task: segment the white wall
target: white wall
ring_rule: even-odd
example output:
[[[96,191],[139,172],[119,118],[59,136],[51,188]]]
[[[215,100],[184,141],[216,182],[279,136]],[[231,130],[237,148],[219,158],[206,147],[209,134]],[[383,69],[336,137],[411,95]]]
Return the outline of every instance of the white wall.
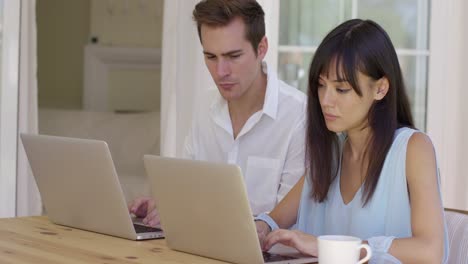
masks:
[[[104,45],[108,45],[128,47],[146,47],[161,48],[162,28],[163,0],[114,0],[110,1],[96,0],[92,0],[91,5],[91,36],[96,36],[99,40],[99,44]]]
[[[90,23],[90,0],[71,1],[57,0],[39,0],[36,7],[37,39],[38,60],[39,106],[50,108],[80,109],[82,104],[83,84],[83,67],[84,45],[88,42]]]
[[[459,139],[462,151],[460,154],[461,159],[460,163],[463,167],[459,171],[458,177],[464,180],[464,183],[460,192],[464,197],[464,203],[462,208],[465,210],[468,210],[468,144],[468,105],[466,101],[468,97],[467,81],[468,73],[468,68],[467,64],[468,60],[468,26],[468,17],[465,15],[468,10],[468,1],[462,1],[463,5],[461,9],[462,13],[461,30],[463,38],[462,40],[461,49],[462,53],[460,66],[462,71],[461,76],[459,76],[462,80],[460,88],[460,96],[455,97],[459,100],[460,111],[459,111],[461,118],[460,122],[462,123]]]
[[[96,39],[96,45],[110,47],[123,47],[135,49],[146,48],[157,50],[161,49],[162,29],[163,0],[141,0],[137,1],[127,0],[114,0],[110,1],[92,0],[91,7],[90,40]],[[108,94],[105,98],[106,102],[98,105],[106,105],[105,110],[114,111],[119,110],[134,111],[147,110],[160,111],[160,96],[161,92],[160,85],[160,69],[141,69],[120,67],[109,71],[107,83],[109,87],[101,87],[101,93]],[[86,97],[99,98],[99,96],[85,94],[84,105],[87,106]],[[95,91],[99,85],[91,87],[91,91]],[[88,86],[84,92],[89,92]]]
[[[109,71],[109,87],[113,87],[109,91],[108,96],[109,104],[110,102],[109,108],[115,111],[160,111],[160,73],[161,71],[159,67],[158,69],[114,69]]]

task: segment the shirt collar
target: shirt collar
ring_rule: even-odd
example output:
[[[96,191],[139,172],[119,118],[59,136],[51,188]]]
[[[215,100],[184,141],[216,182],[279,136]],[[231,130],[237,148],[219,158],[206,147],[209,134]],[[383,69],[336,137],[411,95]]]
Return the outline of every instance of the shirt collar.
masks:
[[[210,114],[212,119],[220,126],[226,131],[230,134],[233,135],[233,131],[227,101],[221,96],[219,92],[218,93],[217,91],[216,96],[211,105],[210,110]]]
[[[272,68],[267,66],[266,62],[262,62],[262,68],[263,72],[267,74],[267,85],[265,97],[262,112],[274,119],[276,119],[277,114],[278,110],[278,100],[279,86],[279,82],[278,78],[276,74]]]
[[[276,74],[271,68],[267,66],[266,62],[262,62],[262,70],[267,76],[267,84],[264,101],[263,108],[261,112],[269,116],[273,119],[276,119],[277,114],[278,110],[278,104],[279,82],[278,78]],[[215,99],[211,104],[210,111],[212,115],[215,119],[227,121],[228,122],[223,122],[222,126],[226,128],[228,127],[232,130],[230,119],[225,117],[229,117],[229,111],[227,102],[218,92]]]

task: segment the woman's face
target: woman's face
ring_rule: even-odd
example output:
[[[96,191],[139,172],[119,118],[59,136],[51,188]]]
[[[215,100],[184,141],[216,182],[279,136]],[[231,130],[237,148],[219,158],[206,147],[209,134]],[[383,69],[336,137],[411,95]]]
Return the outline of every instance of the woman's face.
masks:
[[[376,81],[369,77],[359,72],[357,74],[358,85],[362,92],[362,96],[359,96],[349,83],[345,80],[340,80],[337,75],[335,66],[331,65],[328,75],[320,74],[319,81],[318,96],[325,122],[328,129],[334,132],[350,132],[355,130],[359,130],[368,126],[368,117],[369,111],[374,101],[382,99],[388,90],[388,82],[385,77]],[[384,88],[386,83],[387,89],[381,89]]]

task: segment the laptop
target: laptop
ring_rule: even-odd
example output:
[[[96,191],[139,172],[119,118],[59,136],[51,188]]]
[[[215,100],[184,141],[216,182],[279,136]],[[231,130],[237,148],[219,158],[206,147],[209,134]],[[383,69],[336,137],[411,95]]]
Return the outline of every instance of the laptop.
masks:
[[[128,211],[128,209],[107,143],[103,141],[39,135],[20,134],[21,138],[48,217],[53,223],[133,240],[140,240],[164,237],[161,229],[144,226],[140,223],[132,223],[132,218]]]
[[[157,202],[162,227],[165,233],[167,245],[172,249],[220,260],[236,263],[305,263],[316,262],[317,258],[302,255],[294,249],[283,246],[276,246],[266,254],[262,253],[240,168],[236,165],[170,158],[148,155],[144,155],[144,163],[154,197]]]

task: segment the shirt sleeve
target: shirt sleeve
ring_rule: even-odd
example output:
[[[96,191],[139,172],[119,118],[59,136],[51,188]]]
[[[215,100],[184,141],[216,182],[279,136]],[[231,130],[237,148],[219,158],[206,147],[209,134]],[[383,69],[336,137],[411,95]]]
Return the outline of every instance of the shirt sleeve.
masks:
[[[377,237],[372,237],[368,239],[368,244],[372,251],[372,256],[369,262],[371,264],[402,264],[399,260],[393,256],[388,252],[391,245],[395,237],[391,236],[379,236]]]
[[[277,195],[277,203],[279,203],[290,190],[304,174],[305,170],[305,123],[305,119],[302,119],[297,125],[294,129],[290,139],[289,145],[283,169],[281,176],[280,183]]]
[[[189,159],[194,160],[195,158],[194,146],[193,133],[193,126],[192,126],[189,131],[189,132],[185,138],[184,143],[183,151],[182,156],[183,159]]]

